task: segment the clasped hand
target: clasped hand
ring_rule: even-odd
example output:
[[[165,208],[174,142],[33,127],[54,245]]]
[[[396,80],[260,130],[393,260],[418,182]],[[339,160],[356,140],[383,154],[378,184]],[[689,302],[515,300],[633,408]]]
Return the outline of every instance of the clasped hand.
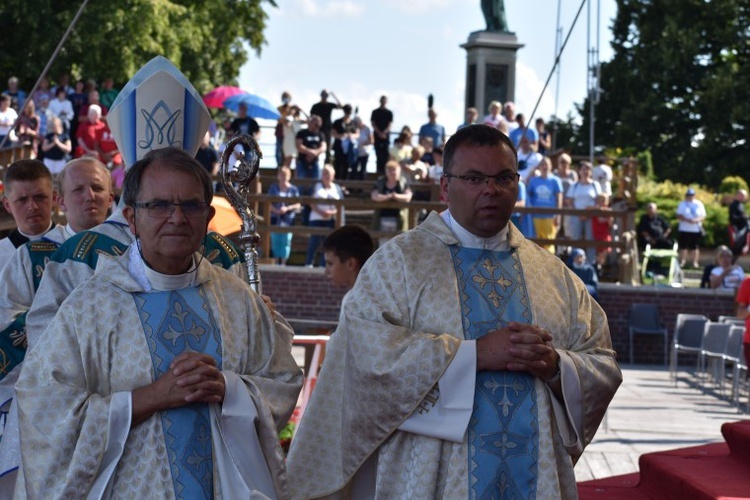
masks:
[[[220,403],[224,400],[225,388],[224,378],[217,366],[214,358],[206,354],[193,352],[185,352],[176,357],[170,365],[169,370],[156,380],[153,385],[157,396],[162,397],[165,404],[172,408],[195,402],[212,403]]]
[[[558,368],[559,356],[551,344],[553,338],[550,333],[538,326],[513,322],[504,327],[488,333],[476,341],[477,355],[477,370],[498,370],[525,371],[544,380],[548,380],[556,375]]]

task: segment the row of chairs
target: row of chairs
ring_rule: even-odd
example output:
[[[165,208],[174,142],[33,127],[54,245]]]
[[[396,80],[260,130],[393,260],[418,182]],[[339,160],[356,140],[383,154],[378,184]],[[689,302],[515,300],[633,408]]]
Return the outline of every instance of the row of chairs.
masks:
[[[744,320],[728,316],[720,316],[717,321],[712,321],[704,315],[694,314],[678,314],[670,354],[670,377],[676,386],[678,375],[678,357],[681,353],[694,355],[696,359],[696,375],[701,384],[712,384],[720,390],[723,396],[728,366],[730,369],[732,385],[731,400],[739,408],[741,394],[748,392],[747,369],[743,349],[743,341],[745,326]]]

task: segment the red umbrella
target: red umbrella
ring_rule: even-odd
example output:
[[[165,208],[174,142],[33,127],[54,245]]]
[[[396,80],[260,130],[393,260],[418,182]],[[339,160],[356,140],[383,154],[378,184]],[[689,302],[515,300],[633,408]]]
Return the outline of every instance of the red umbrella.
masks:
[[[212,108],[223,108],[223,102],[228,98],[240,94],[246,94],[247,92],[237,87],[231,86],[221,86],[214,89],[203,96],[203,100],[207,107]]]

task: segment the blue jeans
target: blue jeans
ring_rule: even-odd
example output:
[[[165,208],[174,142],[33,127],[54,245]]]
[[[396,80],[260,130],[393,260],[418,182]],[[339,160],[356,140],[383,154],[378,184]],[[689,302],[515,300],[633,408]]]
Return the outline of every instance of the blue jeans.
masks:
[[[302,156],[298,156],[296,163],[296,177],[302,179],[306,178],[309,179],[320,179],[320,171],[319,162],[317,158],[311,162],[306,161]]]
[[[306,261],[306,265],[314,265],[315,255],[319,248],[325,238],[325,235],[311,235],[309,240]],[[310,220],[308,226],[313,227],[328,227],[333,228],[335,224],[335,220]],[[319,264],[321,267],[325,267],[325,259],[322,250],[320,253]]]
[[[276,143],[275,155],[277,163],[277,166],[281,166],[283,163],[283,137],[279,138],[277,138]]]

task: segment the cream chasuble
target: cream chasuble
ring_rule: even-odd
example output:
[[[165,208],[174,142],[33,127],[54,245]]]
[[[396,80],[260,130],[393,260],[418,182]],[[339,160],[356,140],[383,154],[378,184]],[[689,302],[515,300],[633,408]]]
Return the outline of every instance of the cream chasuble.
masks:
[[[388,242],[365,264],[343,310],[339,327],[329,343],[326,362],[290,452],[288,466],[292,480],[293,498],[355,498],[352,491],[363,464],[372,464],[371,496],[375,498],[469,498],[482,495],[496,487],[544,498],[576,498],[573,464],[595,432],[621,379],[603,311],[591,300],[583,285],[557,258],[526,239],[511,225],[508,231],[506,252],[500,240],[481,241],[476,251],[464,246],[460,228],[450,227],[451,219],[434,213],[418,227]],[[550,331],[560,357],[564,401],[558,401],[543,381],[500,372],[486,378],[465,370],[454,375],[449,368],[462,357],[463,344],[510,320],[531,322]],[[438,407],[447,396],[457,414],[467,403],[443,390],[458,385],[462,375],[478,385],[468,393],[474,404],[476,396],[509,404],[493,405],[494,428],[483,429],[475,422],[467,425],[459,442],[431,435],[418,426],[407,432],[403,427],[419,413]],[[489,313],[493,299],[510,302],[505,314]],[[517,416],[509,410],[512,404],[527,405]],[[524,476],[513,468],[523,465],[531,468]],[[484,309],[477,320],[471,308]],[[474,421],[476,407],[469,403]]]
[[[22,462],[15,493],[22,498],[74,497],[183,498],[198,492],[218,497],[283,498],[287,496],[284,464],[276,433],[291,415],[303,379],[288,349],[288,332],[280,332],[261,300],[240,280],[203,259],[195,270],[193,286],[177,283],[169,284],[146,271],[138,273],[138,254],[133,249],[119,258],[103,257],[95,275],[71,294],[39,341],[28,353],[16,388],[21,428]],[[158,413],[130,429],[130,392],[154,381],[171,357],[185,349],[204,350],[219,360],[227,385],[223,405],[195,405],[199,411],[186,407],[186,432],[176,432],[183,416],[171,411]]]

